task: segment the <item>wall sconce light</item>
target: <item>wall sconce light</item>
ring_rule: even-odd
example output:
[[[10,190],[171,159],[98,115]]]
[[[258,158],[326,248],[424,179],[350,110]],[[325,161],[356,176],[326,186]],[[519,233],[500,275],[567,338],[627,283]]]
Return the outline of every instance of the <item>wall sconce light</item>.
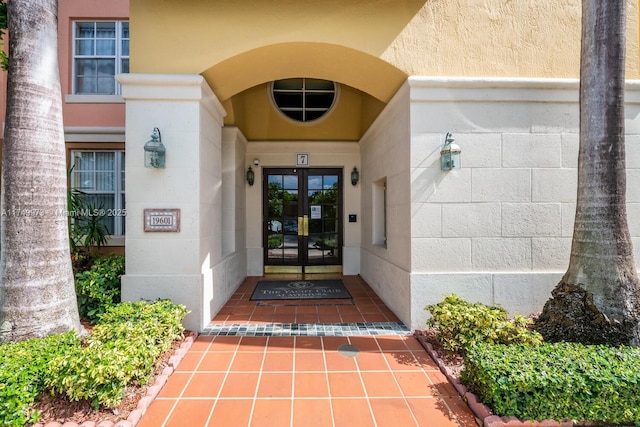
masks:
[[[252,187],[255,181],[255,174],[251,167],[252,166],[249,166],[246,172],[246,179],[249,185]]]
[[[354,166],[353,170],[351,172],[351,182],[353,186],[357,185],[357,184],[359,181],[360,175],[358,169]]]
[[[148,141],[144,146],[145,155],[144,159],[144,163],[145,167],[150,168],[165,168],[165,158],[166,150],[165,146],[161,143],[161,137],[159,129],[155,127],[151,136],[151,140]]]
[[[454,139],[449,131],[445,138],[445,142],[440,152],[441,156],[441,170],[446,170],[459,169],[461,166],[461,150],[460,146],[454,143]]]

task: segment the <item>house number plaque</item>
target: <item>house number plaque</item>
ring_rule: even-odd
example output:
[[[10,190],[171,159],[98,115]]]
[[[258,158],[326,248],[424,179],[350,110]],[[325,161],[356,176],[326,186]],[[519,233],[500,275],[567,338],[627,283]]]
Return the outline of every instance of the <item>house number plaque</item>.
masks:
[[[180,209],[144,209],[144,232],[180,232]]]

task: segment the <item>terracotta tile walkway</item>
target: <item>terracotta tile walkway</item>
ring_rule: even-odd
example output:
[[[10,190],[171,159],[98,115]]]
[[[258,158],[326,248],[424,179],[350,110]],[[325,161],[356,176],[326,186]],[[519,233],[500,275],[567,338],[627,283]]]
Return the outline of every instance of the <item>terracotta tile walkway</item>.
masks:
[[[353,305],[350,300],[303,301],[289,302],[257,303],[248,299],[259,278],[248,278],[212,322],[208,331],[199,336],[140,421],[138,427],[183,426],[193,427],[204,426],[263,426],[267,427],[302,426],[309,427],[368,426],[387,427],[426,426],[430,427],[449,426],[477,427],[474,416],[414,337],[405,329],[383,330],[390,325],[399,321],[359,276],[342,276],[345,284],[353,297]],[[333,336],[316,336],[319,330],[298,328],[299,324],[334,324]],[[220,328],[225,325],[241,326],[230,333]],[[257,325],[266,325],[269,329],[257,329]]]

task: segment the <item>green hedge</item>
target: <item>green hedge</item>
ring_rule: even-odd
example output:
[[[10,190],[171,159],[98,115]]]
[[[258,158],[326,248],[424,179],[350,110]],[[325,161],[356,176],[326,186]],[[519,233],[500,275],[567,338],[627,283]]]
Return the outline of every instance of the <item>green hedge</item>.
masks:
[[[33,339],[16,343],[0,345],[0,426],[22,426],[28,423],[37,422],[38,414],[34,414],[30,408],[44,389],[49,363],[53,358],[64,355],[71,349],[80,345],[74,333],[70,333],[55,335],[42,339]]]
[[[39,415],[33,411],[33,404],[42,392],[54,392],[65,394],[71,400],[90,400],[94,406],[115,406],[121,401],[128,385],[135,382],[142,383],[149,378],[160,355],[171,348],[172,342],[182,336],[183,330],[181,322],[187,313],[186,307],[165,300],[152,302],[121,303],[110,307],[100,316],[92,334],[84,338],[78,338],[73,332],[11,344],[0,344],[0,426],[18,427],[37,422]]]
[[[158,301],[152,304],[144,302],[124,303],[108,308],[106,313],[100,316],[99,323],[85,341],[84,346],[76,349],[72,353],[53,359],[50,364],[51,376],[46,381],[46,385],[56,392],[65,394],[71,401],[89,400],[95,408],[102,406],[116,406],[124,397],[127,385],[133,382],[144,383],[152,372],[156,360],[164,352],[169,350],[173,341],[182,336],[183,329],[181,321],[187,313],[186,308],[174,304],[169,301]]]
[[[443,301],[437,304],[427,306],[426,310],[430,311],[432,317],[427,322],[428,326],[437,328],[438,332],[437,339],[446,350],[453,351],[463,351],[479,343],[508,344],[524,343],[531,344],[538,344],[543,341],[542,336],[538,333],[527,328],[533,321],[515,313],[513,320],[509,319],[507,310],[499,306],[490,306],[480,303],[470,303],[455,294],[448,294]]]
[[[587,421],[621,425],[640,425],[640,348],[589,346],[571,343],[535,345],[498,345],[480,344],[467,350],[461,381],[499,416],[514,416],[521,419],[540,420],[546,419]]]
[[[121,277],[125,272],[125,258],[122,256],[109,256],[96,259],[90,269],[76,274],[75,286],[79,311],[81,318],[86,319],[93,323],[108,309],[121,301]]]

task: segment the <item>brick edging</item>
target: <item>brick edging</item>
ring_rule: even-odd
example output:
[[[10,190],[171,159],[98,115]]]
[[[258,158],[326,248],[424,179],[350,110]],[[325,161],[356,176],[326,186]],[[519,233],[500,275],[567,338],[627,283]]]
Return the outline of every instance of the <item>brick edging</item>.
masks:
[[[190,331],[181,345],[168,360],[168,366],[164,368],[161,374],[157,376],[153,385],[148,388],[145,396],[140,399],[136,408],[131,412],[126,420],[121,420],[116,423],[109,421],[103,421],[98,424],[93,421],[85,421],[80,424],[72,422],[66,422],[62,424],[58,422],[50,422],[44,425],[40,423],[34,425],[31,427],[135,427],[138,423],[149,406],[153,401],[167,381],[169,377],[186,354],[198,336],[198,332]]]
[[[488,427],[573,427],[577,424],[570,420],[560,422],[553,420],[533,421],[529,420],[523,421],[515,417],[500,417],[492,413],[491,409],[481,402],[478,396],[468,390],[452,373],[427,340],[423,331],[415,330],[414,335],[461,397],[465,400],[481,426]],[[590,425],[588,424],[579,424],[582,425]]]

